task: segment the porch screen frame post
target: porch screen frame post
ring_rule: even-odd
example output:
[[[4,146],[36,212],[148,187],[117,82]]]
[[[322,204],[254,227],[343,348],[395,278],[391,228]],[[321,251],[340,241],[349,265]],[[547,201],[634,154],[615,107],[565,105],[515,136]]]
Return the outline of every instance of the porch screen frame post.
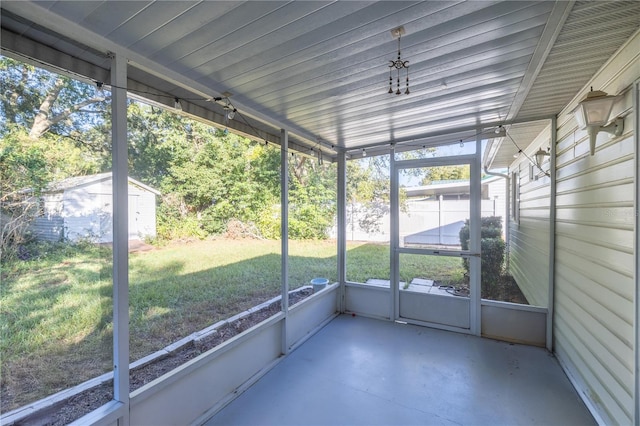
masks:
[[[470,279],[469,285],[470,291],[470,333],[479,336],[481,335],[481,259],[481,188],[480,175],[482,168],[481,147],[482,149],[482,129],[477,130],[475,153],[470,168],[470,217],[469,221],[470,235],[469,250],[473,255],[469,257]]]
[[[399,301],[399,256],[398,252],[399,240],[399,191],[398,184],[399,178],[395,162],[395,151],[393,145],[390,149],[390,206],[391,210],[390,225],[390,242],[389,246],[390,254],[390,309],[389,313],[391,321],[396,321],[399,317],[400,310]]]
[[[113,335],[114,377],[114,399],[124,405],[123,415],[118,419],[119,426],[129,426],[129,292],[128,269],[128,159],[127,126],[127,58],[117,54],[111,60],[111,79],[112,143],[112,176],[113,218],[113,313],[114,331]]]
[[[289,351],[289,346],[287,328],[287,322],[289,306],[288,301],[289,284],[288,275],[288,196],[289,189],[288,180],[288,156],[289,152],[288,133],[287,129],[281,129],[280,141],[281,145],[280,185],[281,189],[281,310],[284,314],[284,318],[282,324],[282,354],[287,355]]]
[[[554,304],[555,302],[555,255],[556,243],[555,239],[556,229],[556,155],[557,133],[557,116],[551,117],[550,132],[550,165],[549,169],[550,181],[550,199],[549,222],[549,272],[547,312],[546,335],[546,349],[553,353]]]
[[[639,281],[640,277],[640,215],[638,214],[640,207],[640,182],[638,181],[640,174],[640,79],[634,82],[633,87],[633,115],[634,137],[634,160],[635,172],[634,187],[635,235],[634,247],[635,261],[634,270],[635,296],[635,337],[634,352],[635,356],[634,385],[634,402],[633,425],[640,425],[640,285]]]
[[[337,252],[337,277],[339,285],[339,304],[338,309],[340,313],[344,313],[346,309],[346,234],[346,177],[346,153],[343,151],[339,151],[337,161]]]

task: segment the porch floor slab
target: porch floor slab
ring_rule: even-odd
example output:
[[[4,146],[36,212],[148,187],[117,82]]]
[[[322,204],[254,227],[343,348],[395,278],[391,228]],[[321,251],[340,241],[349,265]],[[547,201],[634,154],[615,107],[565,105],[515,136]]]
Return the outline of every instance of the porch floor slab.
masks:
[[[209,420],[206,425],[524,425],[587,425],[596,424],[554,357],[544,349],[507,343],[451,332],[341,314],[281,362],[244,393]]]

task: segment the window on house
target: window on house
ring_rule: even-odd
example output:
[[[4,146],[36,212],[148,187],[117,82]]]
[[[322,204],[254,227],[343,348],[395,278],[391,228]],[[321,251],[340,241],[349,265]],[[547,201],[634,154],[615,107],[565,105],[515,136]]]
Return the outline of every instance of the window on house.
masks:
[[[513,223],[519,223],[520,217],[520,179],[518,170],[511,173],[511,194],[512,198],[511,207],[511,212],[510,212]]]

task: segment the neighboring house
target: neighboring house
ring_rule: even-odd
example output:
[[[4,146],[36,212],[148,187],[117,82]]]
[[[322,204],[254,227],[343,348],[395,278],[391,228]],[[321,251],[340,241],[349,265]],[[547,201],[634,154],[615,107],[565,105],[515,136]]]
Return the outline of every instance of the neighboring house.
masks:
[[[41,195],[42,215],[35,219],[32,230],[36,238],[52,241],[70,240],[75,241],[86,239],[97,243],[108,243],[113,241],[112,173],[103,173],[94,175],[75,177],[52,183]],[[156,236],[156,198],[160,192],[132,178],[128,178],[129,239],[135,240]]]
[[[459,233],[465,222],[470,216],[470,184],[468,180],[446,180],[436,181],[428,185],[405,188],[407,199],[407,212],[400,215],[400,233],[405,245],[431,245],[460,246]],[[503,236],[505,235],[506,195],[506,184],[505,179],[495,176],[484,176],[481,182],[481,213],[482,217],[493,216],[503,217]]]

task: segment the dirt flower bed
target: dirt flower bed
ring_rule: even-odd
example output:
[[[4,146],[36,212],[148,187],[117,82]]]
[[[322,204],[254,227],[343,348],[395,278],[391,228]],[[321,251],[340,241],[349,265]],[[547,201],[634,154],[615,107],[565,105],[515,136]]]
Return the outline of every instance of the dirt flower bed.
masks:
[[[231,323],[225,324],[209,335],[196,341],[192,341],[167,356],[130,371],[130,392],[134,391],[226,341],[276,314],[281,311],[281,302],[277,301],[260,310],[251,313]],[[62,426],[74,421],[112,400],[113,396],[113,380],[109,381],[73,396],[45,410],[41,410],[14,424],[15,425],[31,425]],[[309,288],[289,293],[289,300],[290,307],[309,296],[314,292]]]

